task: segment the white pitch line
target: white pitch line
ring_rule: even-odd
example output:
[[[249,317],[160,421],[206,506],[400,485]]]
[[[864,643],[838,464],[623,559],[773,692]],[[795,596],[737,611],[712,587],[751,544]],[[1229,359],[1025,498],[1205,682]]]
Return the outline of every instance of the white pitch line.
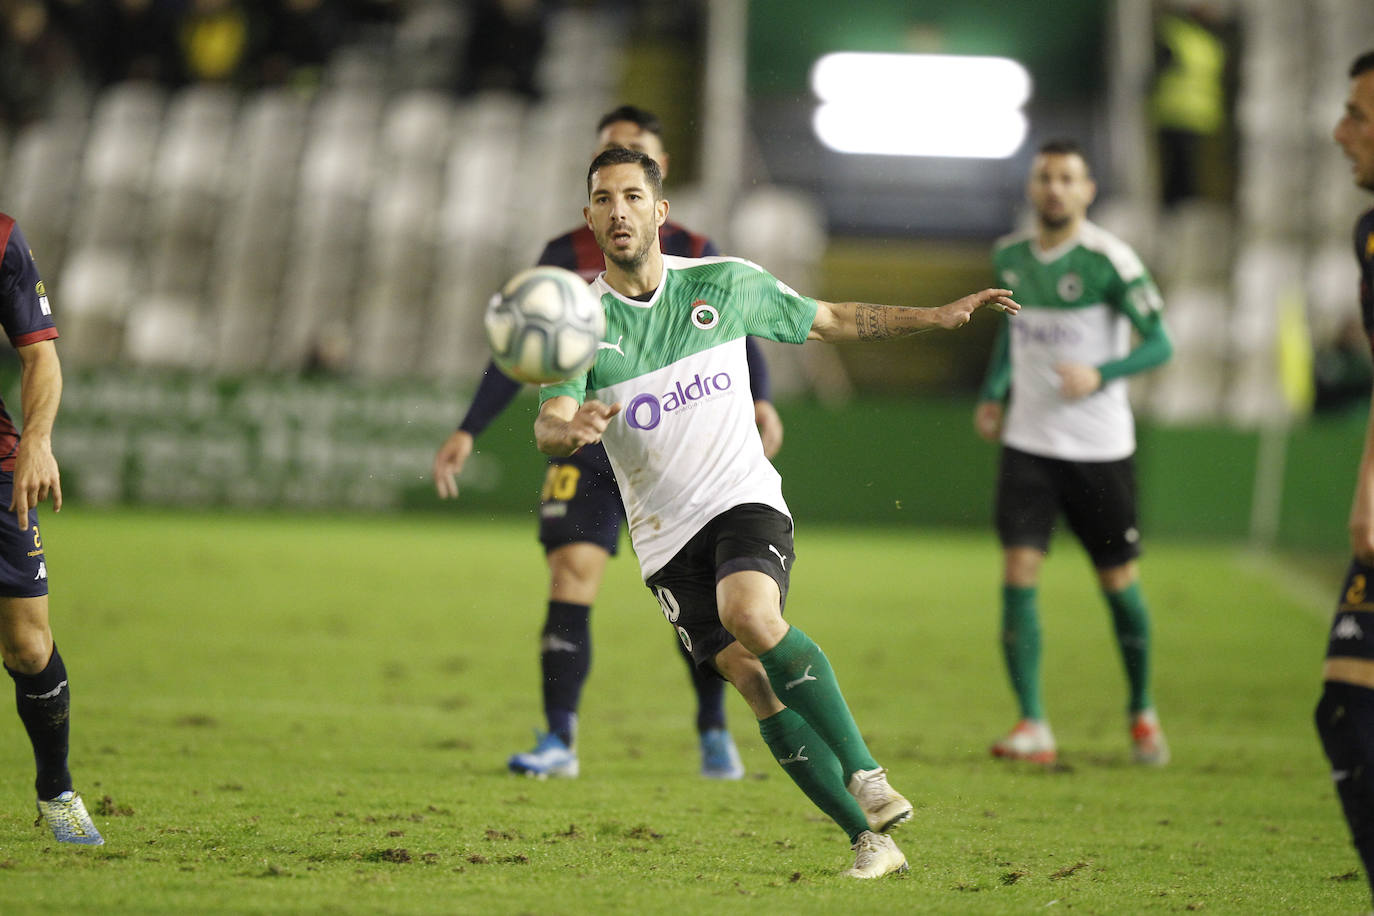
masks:
[[[1263,575],[1276,583],[1287,597],[1321,620],[1327,620],[1334,614],[1336,594],[1342,583],[1338,580],[1324,582],[1313,575],[1297,568],[1274,552],[1252,548],[1246,548],[1236,552],[1237,564],[1250,573]]]

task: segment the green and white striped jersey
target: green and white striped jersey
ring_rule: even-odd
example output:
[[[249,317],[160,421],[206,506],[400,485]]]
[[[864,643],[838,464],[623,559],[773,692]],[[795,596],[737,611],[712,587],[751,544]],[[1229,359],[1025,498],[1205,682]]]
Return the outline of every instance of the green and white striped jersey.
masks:
[[[817,310],[816,300],[801,296],[755,264],[741,259],[720,257],[698,259],[664,256],[664,278],[648,302],[625,298],[606,284],[604,274],[591,285],[606,311],[607,329],[596,363],[585,375],[541,388],[541,402],[563,394],[582,402],[588,394],[607,404],[619,402],[624,407],[607,428],[602,438],[625,503],[631,539],[645,579],[661,568],[711,519],[733,506],[760,502],[790,515],[781,493],[781,478],[764,455],[756,426],[745,351],[746,335],[799,344],[806,340]]]
[[[1002,443],[1019,450],[1043,456],[1076,461],[1111,461],[1128,457],[1135,452],[1135,433],[1125,377],[1106,378],[1099,392],[1071,401],[1061,396],[1055,366],[1066,361],[1099,367],[1122,359],[1130,352],[1132,327],[1144,335],[1158,332],[1162,299],[1146,268],[1129,246],[1101,228],[1085,220],[1077,236],[1048,251],[1040,250],[1033,233],[1018,233],[998,241],[993,258],[999,284],[1011,290],[1023,309],[1009,320],[1010,398],[1003,427]]]

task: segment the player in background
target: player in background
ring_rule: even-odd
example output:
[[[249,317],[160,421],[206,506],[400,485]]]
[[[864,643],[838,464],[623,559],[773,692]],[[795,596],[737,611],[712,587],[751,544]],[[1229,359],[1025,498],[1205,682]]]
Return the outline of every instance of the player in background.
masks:
[[[550,572],[550,594],[541,639],[542,692],[547,732],[538,735],[535,749],[513,755],[508,764],[512,771],[538,776],[576,777],[580,767],[575,746],[580,695],[591,666],[590,610],[599,590],[608,558],[616,554],[623,514],[620,494],[602,446],[592,445],[574,455],[550,459],[541,495],[540,534]],[[522,387],[489,363],[467,413],[457,430],[442,444],[434,459],[433,478],[440,498],[457,498],[456,479],[472,452],[475,439],[514,399]],[[708,778],[740,779],[744,771],[726,725],[723,682],[700,671],[679,645],[695,689],[702,774]],[[656,160],[665,175],[669,158],[662,145],[660,120],[649,111],[626,105],[605,114],[598,124],[597,152],[616,146],[638,150]],[[591,231],[584,225],[548,242],[537,263],[567,268],[590,282],[606,268],[604,258]],[[748,342],[750,378],[756,423],[768,458],[782,447],[783,426],[771,402],[766,364],[758,345]],[[694,258],[719,254],[712,241],[670,221],[659,229],[664,252]]]
[[[1085,218],[1097,190],[1081,148],[1070,140],[1044,143],[1033,160],[1026,192],[1035,214],[1034,229],[1000,239],[993,257],[998,282],[1016,288],[1024,309],[1016,321],[1003,324],[973,418],[979,436],[1002,445],[995,514],[1004,556],[1001,633],[1005,662],[1020,709],[1020,720],[1009,734],[991,746],[994,756],[1051,763],[1058,753],[1041,698],[1041,642],[1037,608],[1039,573],[1060,513],[1089,555],[1111,614],[1129,685],[1129,726],[1135,762],[1163,766],[1170,756],[1150,694],[1150,636],[1148,612],[1138,579],[1139,538],[1136,524],[1135,437],[1125,378],[1165,363],[1173,350],[1161,317],[1161,294],[1137,255],[1124,243]]]
[[[1332,766],[1332,776],[1355,846],[1374,889],[1374,408],[1372,404],[1349,520],[1352,557],[1333,619],[1323,671],[1324,688],[1316,710],[1316,725],[1326,754]],[[1373,49],[1355,59],[1349,71],[1350,87],[1344,113],[1332,135],[1352,164],[1355,185],[1374,192],[1374,53]],[[1354,234],[1355,255],[1360,269],[1359,299],[1363,326],[1374,348],[1374,212],[1373,208],[1359,217]]]
[[[61,369],[54,342],[58,336],[46,293],[25,238],[12,218],[0,212],[0,325],[18,352],[21,368],[20,394],[24,429],[22,437],[0,402],[0,501],[9,511],[0,515],[0,658],[14,683],[18,712],[32,744],[37,771],[36,786],[39,819],[59,842],[98,846],[104,842],[74,788],[68,765],[70,694],[67,671],[53,639],[49,623],[47,566],[35,507],[51,496],[55,513],[62,503],[59,469],[51,449],[51,435],[62,392]]]
[[[564,456],[603,440],[624,500],[631,538],[646,583],[697,664],[730,680],[749,705],[773,756],[813,803],[847,832],[857,856],[848,876],[873,879],[908,867],[905,858],[885,831],[910,817],[913,806],[887,783],[886,772],[869,752],[829,662],[817,644],[782,616],[794,559],[792,521],[777,472],[764,454],[745,387],[747,334],[787,342],[891,339],[935,327],[958,328],[983,304],[1016,311],[1008,290],[986,290],[934,309],[824,302],[800,296],[754,263],[732,258],[683,259],[662,254],[657,229],[669,215],[656,162],[636,150],[610,149],[597,156],[588,172],[589,205],[583,213],[606,257],[607,268],[592,286],[608,316],[605,338],[622,346],[604,352],[587,374],[544,388],[534,434],[542,452]],[[862,621],[862,608],[849,608],[853,620]]]

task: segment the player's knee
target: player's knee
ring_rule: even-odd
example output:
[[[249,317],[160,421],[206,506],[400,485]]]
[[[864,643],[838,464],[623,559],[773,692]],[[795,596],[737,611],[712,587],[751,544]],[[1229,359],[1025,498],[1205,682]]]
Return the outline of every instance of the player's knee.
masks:
[[[747,649],[756,654],[761,654],[774,646],[786,633],[788,628],[777,609],[757,604],[738,603],[720,606],[720,618],[723,626]]]
[[[6,667],[17,673],[27,675],[37,674],[45,670],[52,653],[51,639],[41,632],[29,632],[22,634],[9,634],[0,648],[0,654]]]
[[[554,552],[549,555],[550,585],[551,597],[555,600],[591,604],[598,591],[604,568],[604,559],[599,563],[566,553]]]
[[[1133,560],[1126,563],[1104,568],[1099,568],[1097,572],[1100,584],[1104,591],[1113,594],[1123,591],[1135,582],[1137,578],[1137,567]]]

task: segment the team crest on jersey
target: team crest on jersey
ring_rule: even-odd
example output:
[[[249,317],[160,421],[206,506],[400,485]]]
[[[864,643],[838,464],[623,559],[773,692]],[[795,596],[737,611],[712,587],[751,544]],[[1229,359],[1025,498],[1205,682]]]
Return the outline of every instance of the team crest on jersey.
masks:
[[[1083,282],[1081,277],[1075,273],[1069,272],[1062,275],[1056,286],[1056,290],[1059,297],[1066,302],[1076,301],[1083,293]]]
[[[715,327],[719,320],[719,313],[715,308],[702,299],[697,299],[692,304],[692,322],[698,329],[709,330]]]

